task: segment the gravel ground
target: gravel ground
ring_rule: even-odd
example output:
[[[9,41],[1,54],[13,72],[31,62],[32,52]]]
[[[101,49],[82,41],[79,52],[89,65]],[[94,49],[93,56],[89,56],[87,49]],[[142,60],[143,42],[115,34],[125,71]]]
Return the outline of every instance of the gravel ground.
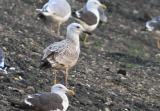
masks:
[[[159,111],[160,109],[160,58],[159,54],[160,50],[156,48],[155,34],[150,32],[146,32],[142,30],[144,27],[145,21],[159,14],[160,8],[160,0],[102,0],[107,4],[108,8],[106,12],[108,16],[108,23],[99,25],[98,29],[94,31],[89,40],[92,44],[86,47],[81,42],[81,52],[79,60],[76,66],[70,70],[69,77],[69,84],[71,87],[75,87],[76,94],[74,97],[70,97],[70,106],[68,111]],[[0,0],[0,47],[2,47],[6,56],[6,63],[11,66],[16,67],[15,71],[9,69],[8,74],[0,73],[0,111],[25,111],[22,109],[17,107],[26,95],[38,92],[49,91],[53,83],[52,81],[54,77],[49,69],[44,71],[38,68],[42,54],[42,50],[51,43],[62,39],[54,37],[44,28],[44,24],[37,17],[36,8],[39,8],[47,1],[43,0]],[[85,0],[70,0],[73,10],[76,10],[83,6]],[[62,34],[65,35],[67,25],[75,20],[72,19],[62,26]],[[59,74],[59,82],[63,82],[62,78],[62,74]]]

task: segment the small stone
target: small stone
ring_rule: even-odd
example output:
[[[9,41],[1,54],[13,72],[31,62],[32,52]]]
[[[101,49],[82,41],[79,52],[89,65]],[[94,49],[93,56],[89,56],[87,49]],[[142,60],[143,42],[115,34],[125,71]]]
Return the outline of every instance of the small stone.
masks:
[[[125,76],[126,76],[126,70],[122,69],[119,69],[117,72],[117,74],[121,74]]]
[[[160,53],[158,54],[155,55],[156,58],[160,58]]]
[[[105,111],[110,111],[110,109],[109,108],[105,108]]]
[[[134,15],[135,14],[138,14],[140,12],[137,10],[133,10]]]
[[[13,67],[8,68],[11,70],[15,70],[17,68]]]
[[[14,91],[18,92],[22,94],[26,93],[24,91],[24,90],[13,87],[10,87],[9,85],[8,89]]]
[[[30,92],[31,93],[35,92],[35,88],[32,86],[28,86],[27,89],[28,94]]]
[[[85,97],[80,97],[79,99],[80,103],[84,105],[88,105],[92,104],[92,101]]]
[[[4,40],[7,42],[10,40],[6,37]]]

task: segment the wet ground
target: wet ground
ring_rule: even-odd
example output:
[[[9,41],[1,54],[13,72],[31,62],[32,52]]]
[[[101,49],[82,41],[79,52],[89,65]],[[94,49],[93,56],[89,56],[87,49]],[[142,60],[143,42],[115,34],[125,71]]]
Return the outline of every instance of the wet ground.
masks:
[[[94,31],[88,40],[93,43],[86,47],[81,42],[81,52],[79,60],[76,66],[69,71],[69,85],[75,87],[76,94],[74,97],[70,97],[70,106],[68,111],[159,111],[160,109],[160,57],[160,51],[156,46],[155,34],[151,32],[147,32],[142,30],[146,21],[148,19],[158,15],[160,10],[160,1],[158,0],[103,0],[107,4],[108,8],[106,12],[108,16],[108,23],[99,25],[98,29]],[[50,88],[53,84],[53,76],[50,70],[41,70],[38,68],[42,55],[42,50],[51,43],[60,40],[60,38],[53,37],[44,27],[42,21],[37,18],[36,8],[40,8],[46,0],[0,0],[0,47],[2,47],[6,56],[6,63],[11,66],[17,69],[15,71],[9,70],[7,75],[0,73],[0,111],[23,111],[23,109],[16,107],[16,103],[20,103],[27,94],[46,91],[50,91]],[[84,0],[69,0],[74,10],[78,9],[84,4]],[[62,34],[65,35],[67,25],[75,20],[72,19],[62,26]],[[59,76],[59,82],[63,82],[61,73]]]

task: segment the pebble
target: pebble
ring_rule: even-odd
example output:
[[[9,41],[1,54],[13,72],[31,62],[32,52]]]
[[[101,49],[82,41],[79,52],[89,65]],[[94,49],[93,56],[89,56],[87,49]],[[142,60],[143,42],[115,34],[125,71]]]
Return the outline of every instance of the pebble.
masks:
[[[108,108],[105,108],[105,111],[112,111]]]
[[[32,93],[35,92],[35,88],[32,86],[28,86],[26,89],[28,93]]]

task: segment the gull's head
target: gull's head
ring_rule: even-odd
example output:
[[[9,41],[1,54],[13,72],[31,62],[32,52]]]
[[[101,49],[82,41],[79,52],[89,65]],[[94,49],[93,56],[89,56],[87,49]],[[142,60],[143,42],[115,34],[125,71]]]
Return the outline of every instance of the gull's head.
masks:
[[[91,8],[98,9],[99,7],[103,7],[101,8],[106,9],[106,6],[103,4],[99,2],[101,1],[97,0],[88,0],[87,5],[86,3],[87,7],[87,8]]]
[[[74,91],[67,89],[64,85],[60,84],[57,84],[53,85],[51,89],[51,93],[62,93],[66,94],[66,93],[70,95],[74,95],[75,94]]]
[[[70,32],[76,33],[79,34],[84,31],[84,30],[83,26],[77,23],[72,23],[67,27],[67,31]]]

